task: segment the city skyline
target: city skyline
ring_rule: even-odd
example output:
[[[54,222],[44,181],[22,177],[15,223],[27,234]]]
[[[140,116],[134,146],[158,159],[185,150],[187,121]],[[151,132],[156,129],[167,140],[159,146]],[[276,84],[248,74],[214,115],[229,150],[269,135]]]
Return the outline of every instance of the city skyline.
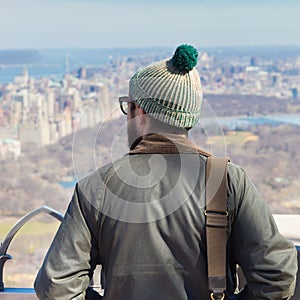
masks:
[[[225,3],[220,0],[208,1],[189,0],[184,2],[175,0],[130,1],[120,0],[111,1],[103,0],[0,0],[1,13],[0,26],[0,49],[57,48],[86,48],[141,47],[172,47],[181,43],[189,43],[198,47],[229,46],[279,46],[300,45],[300,38],[298,34],[300,23],[298,15],[300,8],[300,3],[295,0],[288,0],[284,2],[278,0],[244,1],[230,0]]]

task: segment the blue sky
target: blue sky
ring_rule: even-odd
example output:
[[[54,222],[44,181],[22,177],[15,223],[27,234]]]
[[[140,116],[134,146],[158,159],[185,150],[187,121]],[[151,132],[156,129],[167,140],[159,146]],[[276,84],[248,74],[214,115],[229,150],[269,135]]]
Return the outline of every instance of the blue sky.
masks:
[[[153,0],[149,1],[143,0],[21,0],[0,0],[0,49],[35,48],[95,48],[163,46],[172,47],[181,43],[190,43],[198,47],[219,46],[292,45],[300,45],[300,0],[280,0],[254,0],[250,1],[236,0]]]

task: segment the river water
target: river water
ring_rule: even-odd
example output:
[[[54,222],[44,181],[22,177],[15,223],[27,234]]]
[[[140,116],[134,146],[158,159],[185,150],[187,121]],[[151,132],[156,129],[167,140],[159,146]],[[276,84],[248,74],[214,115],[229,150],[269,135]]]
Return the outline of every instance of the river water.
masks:
[[[300,126],[300,114],[282,114],[280,115],[272,115],[258,116],[248,117],[244,116],[219,118],[213,118],[201,119],[200,122],[201,126],[218,125],[222,127],[225,127],[232,130],[236,130],[237,128],[246,129],[253,126],[265,125],[276,126],[284,124],[289,124],[293,125]]]

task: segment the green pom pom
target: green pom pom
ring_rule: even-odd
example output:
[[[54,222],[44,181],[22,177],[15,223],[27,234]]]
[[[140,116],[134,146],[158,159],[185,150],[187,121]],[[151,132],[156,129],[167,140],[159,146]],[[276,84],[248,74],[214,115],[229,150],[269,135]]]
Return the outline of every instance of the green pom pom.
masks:
[[[172,58],[172,62],[173,66],[177,68],[180,71],[187,71],[187,72],[193,69],[197,64],[198,55],[198,51],[192,46],[191,45],[183,44],[178,47],[175,52]]]

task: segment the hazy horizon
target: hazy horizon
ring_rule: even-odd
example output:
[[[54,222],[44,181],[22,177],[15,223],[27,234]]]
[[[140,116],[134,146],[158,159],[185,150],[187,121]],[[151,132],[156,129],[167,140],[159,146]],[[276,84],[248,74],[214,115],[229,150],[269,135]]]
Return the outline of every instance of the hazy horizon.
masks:
[[[128,49],[132,50],[137,49],[155,49],[174,50],[173,46],[164,45],[158,46],[150,46],[152,45],[146,46],[118,46],[112,47],[108,46],[96,47],[90,47],[82,45],[83,46],[63,47],[55,46],[57,47],[27,47],[5,48],[0,48],[0,51],[4,52],[5,51],[25,51],[29,50],[44,51],[48,51],[46,50],[52,51],[59,50],[57,51],[70,50],[110,50],[108,49],[117,50],[124,50]],[[257,45],[238,45],[240,44],[232,45],[223,45],[207,46],[199,45],[192,43],[186,43],[184,42],[177,45],[184,44],[190,44],[200,49],[208,50],[211,49],[213,50],[218,49],[238,49],[242,50],[249,49],[266,49],[275,48],[280,49],[278,48],[287,49],[300,49],[300,44],[281,45],[277,44],[271,45],[263,45],[265,44]]]
[[[300,8],[300,1],[288,0],[284,2],[277,0],[246,1],[229,0],[225,2],[220,0],[203,1],[189,0],[185,1],[155,0],[150,1],[136,0],[117,0],[113,1],[103,0],[0,0],[1,6],[0,33],[0,49],[57,49],[82,48],[86,49],[105,48],[141,48],[156,47],[173,48],[180,43],[188,43],[202,48],[213,47],[290,46],[300,46],[300,39],[298,32],[300,25],[300,19],[298,15]]]

